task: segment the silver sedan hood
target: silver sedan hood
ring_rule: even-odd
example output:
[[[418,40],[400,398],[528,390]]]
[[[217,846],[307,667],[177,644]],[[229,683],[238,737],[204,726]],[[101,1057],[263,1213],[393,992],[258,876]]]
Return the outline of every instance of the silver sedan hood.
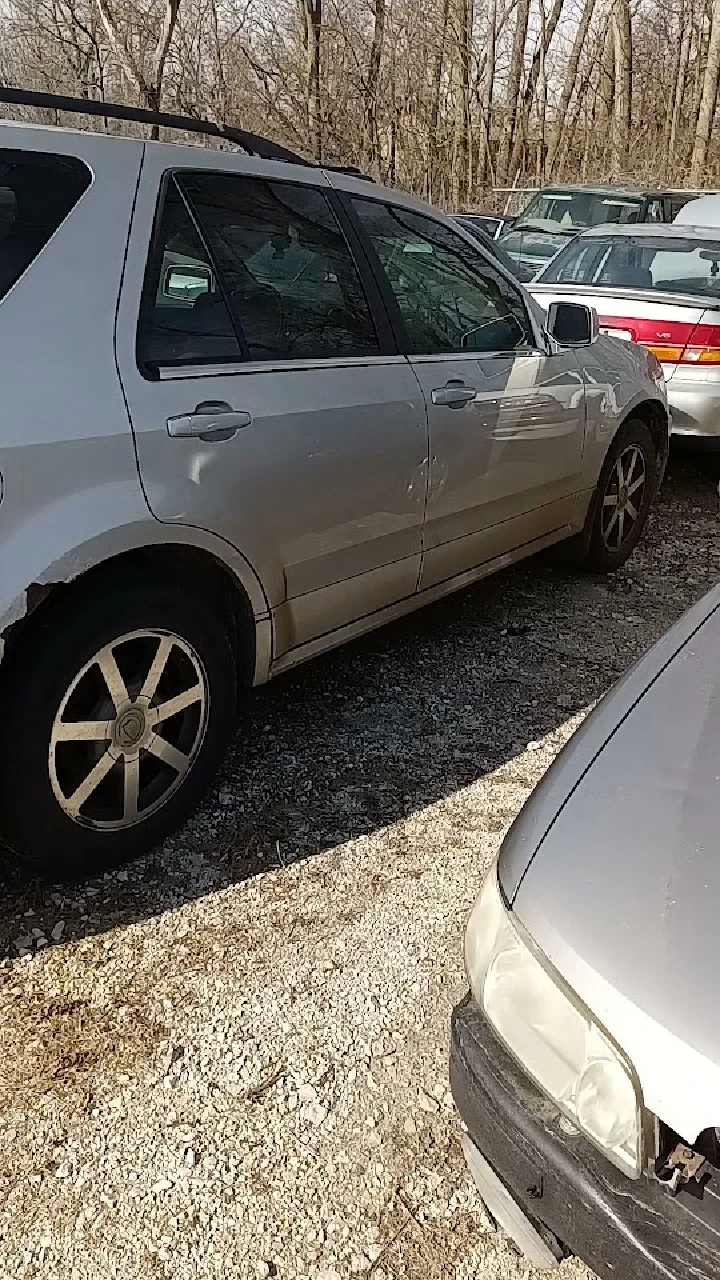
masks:
[[[720,1125],[720,1020],[716,1017],[718,936],[720,909],[720,588],[716,588],[628,673],[594,711],[553,766],[509,833],[500,858],[500,882],[519,919],[543,952],[627,1054],[636,1069],[647,1106],[691,1143],[705,1127]]]

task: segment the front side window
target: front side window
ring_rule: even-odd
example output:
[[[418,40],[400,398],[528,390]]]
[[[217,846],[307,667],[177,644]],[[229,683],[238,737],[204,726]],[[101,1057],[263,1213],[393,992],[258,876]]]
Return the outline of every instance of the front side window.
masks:
[[[90,185],[91,176],[85,165],[77,158],[0,148],[0,300],[4,297],[37,256]]]
[[[224,173],[188,172],[180,178],[183,192],[195,214],[223,284],[232,314],[250,360],[326,358],[338,356],[368,356],[379,353],[379,342],[357,267],[325,194],[313,188]]]
[[[376,252],[398,306],[407,336],[407,350],[413,354],[435,354],[455,352],[491,352],[513,350],[532,341],[532,333],[523,300],[511,284],[465,241],[445,225],[401,207],[358,198],[353,200],[354,208]]]

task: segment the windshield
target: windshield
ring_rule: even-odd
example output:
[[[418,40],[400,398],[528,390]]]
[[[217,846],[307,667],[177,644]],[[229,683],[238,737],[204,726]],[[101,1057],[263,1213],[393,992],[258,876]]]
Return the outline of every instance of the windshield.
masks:
[[[568,240],[574,236],[573,232],[563,234],[557,229],[554,234],[530,228],[509,231],[497,242],[515,263],[533,267],[537,270],[548,262]]]
[[[547,230],[562,228],[584,229],[588,227],[612,223],[630,223],[640,221],[643,198],[584,191],[561,191],[545,190],[540,192],[528,203],[518,222],[540,224]]]
[[[615,236],[575,238],[546,269],[540,278],[543,283],[559,283],[584,285],[596,288],[629,288],[708,296],[718,300],[720,296],[720,240],[704,240],[664,237],[660,238]]]

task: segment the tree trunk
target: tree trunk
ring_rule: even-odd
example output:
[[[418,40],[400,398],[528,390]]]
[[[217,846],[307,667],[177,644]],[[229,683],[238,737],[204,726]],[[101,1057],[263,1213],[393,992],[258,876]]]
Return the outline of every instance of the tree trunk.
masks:
[[[377,167],[379,151],[378,114],[378,86],[384,35],[386,8],[386,0],[374,0],[374,28],[364,92],[364,151],[366,163],[372,171]]]
[[[427,180],[426,191],[428,199],[433,200],[435,193],[439,152],[439,131],[441,87],[447,29],[449,17],[449,0],[443,0],[441,23],[431,76],[431,100]]]
[[[322,159],[322,122],[320,93],[321,79],[321,42],[322,20],[322,0],[298,0],[300,13],[302,40],[305,53],[305,86],[308,148],[311,154],[319,163]]]
[[[612,22],[612,29],[614,53],[614,104],[612,134],[612,176],[616,179],[628,170],[628,158],[631,122],[632,60],[632,32],[629,0],[616,0]]]
[[[672,107],[667,149],[669,172],[671,172],[676,151],[678,132],[686,83],[692,35],[691,14],[687,11],[687,6],[684,2],[681,9],[681,20],[682,30],[677,72],[672,101]]]
[[[507,183],[517,120],[529,17],[530,0],[517,0],[516,20],[508,78],[505,118],[498,153],[496,169],[496,180],[499,185]]]
[[[519,125],[516,130],[509,171],[514,172],[520,163],[537,86],[540,73],[544,66],[549,47],[561,15],[564,0],[553,0],[553,5],[549,17],[545,20],[543,11],[540,41],[534,54],[525,87]]]
[[[481,186],[485,186],[488,176],[492,185],[494,178],[492,170],[491,141],[492,129],[492,104],[496,57],[497,35],[497,0],[488,0],[485,49],[485,59],[480,86],[479,104],[481,117],[476,172],[476,181]]]
[[[470,71],[473,16],[472,0],[459,0],[459,59],[457,68],[452,180],[452,199],[454,207],[458,209],[467,202],[469,194],[469,174],[470,92]]]
[[[166,0],[162,24],[151,62],[150,72],[147,76],[142,65],[135,57],[129,40],[124,38],[106,0],[97,0],[99,14],[111,46],[130,81],[135,87],[141,99],[141,104],[151,110],[160,111],[164,76],[167,57],[177,22],[180,4],[180,0]],[[150,136],[156,140],[159,136],[159,128],[153,125]]]
[[[571,99],[575,91],[581,55],[585,46],[593,13],[595,0],[585,0],[583,11],[573,44],[555,120],[548,148],[547,165],[547,176],[552,177],[555,161],[558,151]]]
[[[699,187],[704,179],[710,138],[717,100],[720,74],[720,0],[713,0],[712,21],[705,70],[690,168],[690,183]]]

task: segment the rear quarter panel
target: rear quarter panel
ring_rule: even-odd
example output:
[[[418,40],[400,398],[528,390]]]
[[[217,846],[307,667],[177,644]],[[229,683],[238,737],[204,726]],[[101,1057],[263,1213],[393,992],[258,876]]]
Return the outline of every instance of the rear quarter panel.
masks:
[[[0,127],[0,146],[78,156],[92,172],[92,183],[59,229],[0,303],[0,469],[3,495],[0,504],[0,630],[24,613],[27,586],[51,578],[53,566],[108,529],[145,522],[149,516],[139,482],[131,432],[115,364],[113,338],[116,307],[134,198],[143,154],[142,144],[132,140],[109,140],[96,135],[8,126]]]

